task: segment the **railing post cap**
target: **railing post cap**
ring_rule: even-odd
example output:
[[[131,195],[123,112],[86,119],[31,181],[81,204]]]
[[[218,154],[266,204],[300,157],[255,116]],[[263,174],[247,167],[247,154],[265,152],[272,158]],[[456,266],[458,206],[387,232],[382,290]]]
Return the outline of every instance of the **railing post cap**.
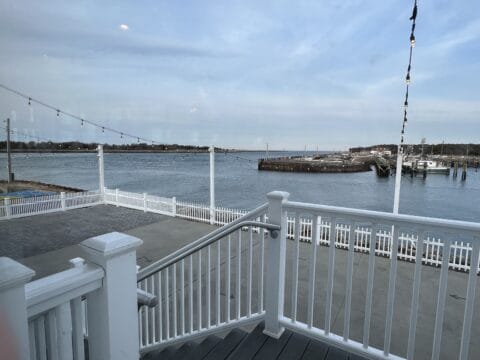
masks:
[[[267,199],[270,200],[281,200],[285,201],[289,199],[290,193],[282,191],[272,191],[267,194]]]
[[[80,245],[81,247],[87,254],[100,255],[107,258],[125,253],[133,250],[143,244],[142,240],[133,236],[117,232],[112,232],[102,235],[93,237],[83,241]]]
[[[25,266],[10,258],[6,257],[0,257],[0,289],[2,290],[16,286],[20,284],[24,284],[30,281],[31,278],[35,275],[35,271]]]

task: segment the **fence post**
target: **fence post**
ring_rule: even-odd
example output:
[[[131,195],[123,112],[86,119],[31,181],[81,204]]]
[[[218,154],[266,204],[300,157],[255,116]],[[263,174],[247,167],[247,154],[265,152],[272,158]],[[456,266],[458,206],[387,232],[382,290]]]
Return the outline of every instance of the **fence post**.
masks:
[[[10,198],[5,198],[4,200],[5,208],[5,212],[6,218],[10,218],[11,216],[11,202]]]
[[[273,224],[282,226],[279,235],[274,239],[269,235],[266,239],[265,264],[265,284],[266,288],[265,305],[265,325],[264,334],[278,339],[282,334],[284,329],[279,322],[279,318],[283,316],[284,298],[285,264],[286,242],[287,218],[286,213],[283,212],[282,203],[288,200],[289,192],[274,191],[267,194],[268,204],[268,221]]]
[[[10,358],[16,359],[29,360],[30,356],[28,322],[25,292],[25,284],[35,275],[34,271],[15,261],[6,257],[0,257],[0,324],[2,335],[2,343],[7,345],[7,348],[2,347],[0,355]],[[10,350],[8,344],[13,347]]]
[[[119,189],[117,189],[119,188],[115,189],[115,195],[116,207],[119,207]]]
[[[210,155],[210,224],[215,224],[215,181],[214,177],[215,169],[214,171],[215,165],[214,156],[215,152],[215,148],[212,144],[209,149]]]
[[[134,359],[139,359],[139,342],[137,304],[137,285],[136,248],[143,243],[140,239],[122,233],[114,232],[85,240],[80,245],[86,261],[100,266],[104,269],[105,275],[101,288],[87,295],[87,319],[89,326],[89,359],[93,360]]]
[[[65,192],[61,192],[60,194],[61,202],[61,208],[64,212],[66,209]]]
[[[104,171],[104,158],[103,145],[99,144],[97,148],[98,154],[99,176],[99,181],[100,193],[102,201],[103,202],[105,202],[105,192]]]
[[[173,217],[176,217],[176,197],[172,197],[172,209]]]
[[[144,212],[147,212],[147,193],[143,193],[143,206]]]

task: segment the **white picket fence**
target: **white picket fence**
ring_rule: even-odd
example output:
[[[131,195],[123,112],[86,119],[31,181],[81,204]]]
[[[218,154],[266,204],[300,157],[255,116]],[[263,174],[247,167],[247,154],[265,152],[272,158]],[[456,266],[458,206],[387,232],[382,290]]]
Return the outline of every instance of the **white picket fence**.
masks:
[[[348,250],[349,242],[350,227],[353,226],[355,235],[354,244],[354,251],[368,254],[370,251],[370,243],[372,236],[372,228],[367,226],[338,223],[335,225],[336,231],[335,247],[338,248]],[[472,248],[470,241],[453,241],[451,245],[452,253],[448,263],[450,269],[461,271],[468,272],[470,268]],[[444,242],[438,237],[426,234],[423,238],[424,249],[423,247],[422,263],[433,266],[438,267],[442,266],[442,257]],[[418,234],[413,233],[401,232],[398,239],[398,247],[397,258],[404,261],[415,262],[418,238]],[[392,240],[391,231],[384,229],[377,229],[375,239],[375,255],[391,258],[392,250]],[[312,218],[299,217],[299,240],[303,242],[312,242]],[[319,224],[317,239],[317,245],[329,246],[330,240],[331,222],[323,220]],[[295,239],[295,216],[287,216],[287,239]],[[477,264],[477,272],[480,273],[480,264]]]
[[[198,202],[184,201],[176,200],[176,197],[168,198],[151,195],[144,193],[142,194],[122,191],[118,189],[109,189],[105,188],[105,203],[107,204],[124,207],[171,216],[174,216],[194,221],[209,223],[220,226],[225,225],[233,221],[246,214],[246,210],[234,209],[222,207],[216,207],[213,212],[213,220],[211,216],[210,206]]]
[[[22,198],[5,198],[4,200],[0,200],[0,219],[9,219],[23,217],[73,209],[91,206],[103,203],[102,194],[98,191],[85,191],[87,192],[65,193],[63,192],[59,194]]]

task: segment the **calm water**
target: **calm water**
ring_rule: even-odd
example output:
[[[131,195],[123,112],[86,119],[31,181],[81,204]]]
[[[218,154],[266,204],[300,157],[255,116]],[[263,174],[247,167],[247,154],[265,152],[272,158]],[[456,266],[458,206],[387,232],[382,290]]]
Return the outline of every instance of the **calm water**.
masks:
[[[216,153],[216,205],[250,209],[264,202],[266,193],[273,190],[282,190],[290,192],[292,200],[384,211],[391,211],[393,201],[394,177],[386,178],[378,178],[374,172],[347,174],[314,174],[288,173],[257,171],[255,161],[265,153],[238,153],[237,155],[250,161]],[[174,196],[183,200],[194,200],[209,203],[209,154],[105,154],[106,187],[119,188],[126,191],[143,192],[169,197]],[[480,174],[469,168],[466,183],[445,175],[429,175],[427,179],[404,177],[402,181],[400,212],[419,215],[475,221],[480,221]],[[13,157],[16,179],[29,179],[87,189],[98,189],[97,159],[95,154],[15,154]],[[6,161],[5,154],[1,154],[0,160],[1,178],[6,178]],[[276,152],[275,156],[284,155]]]

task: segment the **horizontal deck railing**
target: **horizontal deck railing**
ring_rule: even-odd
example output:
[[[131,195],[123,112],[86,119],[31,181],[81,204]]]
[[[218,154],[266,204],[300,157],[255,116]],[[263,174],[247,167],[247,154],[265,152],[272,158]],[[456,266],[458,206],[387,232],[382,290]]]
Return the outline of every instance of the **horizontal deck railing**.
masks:
[[[143,351],[197,338],[215,332],[259,320],[263,317],[263,281],[264,237],[267,230],[278,230],[279,227],[265,223],[266,209],[264,205],[206,236],[190,244],[161,260],[141,270],[138,274],[138,285],[141,289],[156,295],[160,301],[154,308],[141,307],[139,314],[140,344]]]
[[[288,235],[293,241],[292,251],[288,257],[291,268],[292,281],[289,285],[290,309],[281,316],[280,323],[287,328],[305,333],[357,353],[380,359],[397,357],[391,353],[393,321],[396,299],[397,259],[404,259],[413,262],[413,279],[408,285],[411,289],[410,303],[404,306],[409,313],[409,325],[405,335],[408,339],[408,346],[397,356],[413,359],[415,353],[419,304],[422,264],[440,266],[442,270],[438,274],[438,294],[432,294],[432,304],[435,308],[435,318],[433,330],[433,343],[429,357],[436,359],[440,358],[447,292],[448,267],[469,272],[466,293],[462,329],[457,335],[460,339],[458,351],[460,359],[468,359],[479,260],[480,238],[480,224],[468,222],[421,217],[292,202],[283,202],[283,215],[290,226]],[[373,290],[374,280],[379,275],[375,266],[375,254],[383,255],[389,258],[388,283],[385,302],[383,347],[377,348],[371,344]],[[363,337],[356,341],[351,338],[352,285],[354,281],[354,254],[355,250],[368,254],[368,274],[364,297]],[[334,318],[333,307],[334,287],[340,277],[345,285],[342,298],[344,304],[342,332],[335,334],[333,328]],[[340,274],[335,271],[337,248],[347,249],[347,254],[340,259],[346,259],[346,267]],[[309,258],[302,262],[299,257],[300,241],[310,241]],[[299,298],[299,273],[307,274],[307,296]],[[325,272],[319,273],[318,255],[322,252],[328,260]],[[318,288],[319,279],[326,279],[324,288]],[[320,295],[326,301],[319,306],[316,300]],[[306,309],[306,313],[299,315],[299,308]],[[323,250],[318,245],[329,247]],[[403,283],[410,278],[402,278]],[[473,265],[474,271],[469,271]]]

